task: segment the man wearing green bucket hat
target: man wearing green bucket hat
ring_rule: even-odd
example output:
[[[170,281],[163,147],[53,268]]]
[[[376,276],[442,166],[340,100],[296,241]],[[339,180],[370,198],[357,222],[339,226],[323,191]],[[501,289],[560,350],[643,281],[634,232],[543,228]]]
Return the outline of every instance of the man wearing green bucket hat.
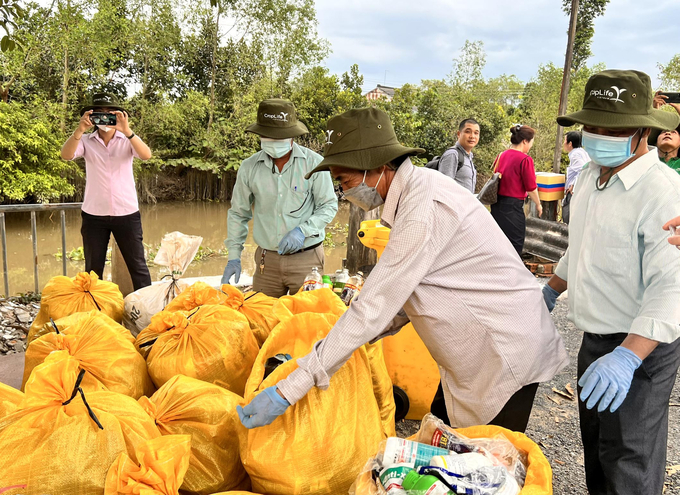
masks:
[[[580,177],[572,200],[568,250],[544,290],[545,302],[551,311],[558,295],[569,287],[575,289],[569,295],[569,317],[584,334],[578,360],[579,408],[587,484],[590,494],[632,494],[659,495],[663,492],[667,443],[669,401],[680,360],[680,257],[668,240],[668,233],[661,228],[669,216],[680,210],[680,176],[660,161],[656,151],[648,149],[648,136],[652,130],[675,129],[680,122],[677,114],[652,108],[653,94],[649,77],[638,71],[607,70],[592,76],[586,84],[583,110],[556,119],[561,126],[583,125],[583,146],[592,160]]]
[[[299,367],[286,379],[255,397],[247,407],[238,409],[242,423],[249,428],[270,424],[315,386],[325,390],[331,383],[330,378],[360,346],[394,333],[410,321],[440,367],[448,423],[458,427],[489,423],[520,431],[526,428],[539,382],[551,379],[569,360],[543,300],[540,288],[492,217],[471,192],[449,177],[433,170],[414,166],[409,157],[424,151],[399,144],[387,113],[374,108],[352,110],[329,120],[324,161],[309,174],[330,172],[341,184],[346,198],[366,211],[384,205],[380,222],[391,227],[389,243],[366,281],[361,292],[323,341],[318,342],[309,356],[295,356]]]
[[[295,107],[292,102],[281,99],[269,99],[260,103],[256,122],[245,130],[259,136],[262,150],[243,161],[238,171],[228,215],[226,244],[229,259],[221,283],[228,284],[231,278],[237,283],[241,273],[241,256],[248,233],[248,222],[253,219],[253,237],[258,246],[255,256],[256,268],[252,288],[274,298],[296,292],[303,284],[305,277],[315,265],[323,271],[324,259],[323,243],[326,225],[333,220],[338,208],[330,173],[320,174],[309,181],[305,176],[322,161],[322,156],[295,143],[294,138],[308,133],[306,126],[297,120]]]

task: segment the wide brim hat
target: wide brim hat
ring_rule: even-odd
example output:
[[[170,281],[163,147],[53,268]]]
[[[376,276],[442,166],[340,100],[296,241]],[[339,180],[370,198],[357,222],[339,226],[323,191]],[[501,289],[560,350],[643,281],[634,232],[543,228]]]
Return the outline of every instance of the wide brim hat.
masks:
[[[401,156],[408,155],[417,155],[425,152],[424,149],[406,147],[400,144],[397,138],[388,113],[373,107],[351,110],[330,119],[327,124],[326,141],[323,161],[306,176],[307,180],[314,173],[328,170],[332,166],[365,171],[375,169]]]
[[[669,131],[669,129],[662,130],[657,129],[653,129],[650,134],[648,141],[649,145],[654,146],[658,145],[657,144],[658,139],[662,133]],[[680,124],[673,130],[676,130],[679,134],[680,132]]]
[[[86,112],[90,110],[95,110],[103,108],[109,108],[121,111],[126,112],[125,108],[121,106],[116,96],[109,93],[98,93],[93,95],[91,103],[85,106],[80,109],[80,114],[81,116]]]
[[[642,72],[630,70],[605,70],[590,77],[586,85],[582,110],[557,118],[557,123],[565,128],[577,124],[609,129],[619,129],[648,128],[662,130],[675,129],[680,122],[680,115],[653,108],[652,104],[654,96],[649,76]]]
[[[291,101],[276,98],[262,101],[258,106],[257,121],[246,128],[246,132],[253,133],[265,138],[280,139],[294,138],[309,133],[307,127],[297,119],[296,110],[294,105]]]

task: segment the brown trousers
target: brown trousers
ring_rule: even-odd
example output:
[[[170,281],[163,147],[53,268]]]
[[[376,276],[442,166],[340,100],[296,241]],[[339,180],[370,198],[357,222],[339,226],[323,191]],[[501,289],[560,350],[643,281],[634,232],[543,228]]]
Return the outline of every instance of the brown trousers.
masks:
[[[266,251],[264,258],[264,270],[260,269],[262,258],[263,249],[258,247],[255,253],[255,273],[253,279],[253,290],[261,292],[271,297],[280,297],[285,295],[297,293],[302,286],[306,277],[311,271],[313,267],[318,267],[320,272],[323,273],[325,258],[324,249],[322,245],[314,249],[289,255],[279,255],[277,251]]]

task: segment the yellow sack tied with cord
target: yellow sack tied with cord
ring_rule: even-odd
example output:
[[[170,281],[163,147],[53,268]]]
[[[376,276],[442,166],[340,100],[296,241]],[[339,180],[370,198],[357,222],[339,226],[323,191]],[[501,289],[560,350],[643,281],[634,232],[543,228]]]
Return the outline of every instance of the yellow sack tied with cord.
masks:
[[[214,305],[206,305],[192,311],[171,313],[164,311],[153,317],[150,325],[138,335],[137,347],[145,350],[149,374],[156,386],[160,387],[177,374],[181,374],[221,386],[239,395],[243,394],[248,377],[259,350],[257,342],[250,329],[247,319],[240,313],[224,306]]]
[[[189,465],[191,446],[191,437],[187,435],[170,435],[147,441],[138,446],[136,450],[137,462],[133,461],[126,453],[121,453],[109,470],[106,479],[104,495],[119,495],[132,494],[155,495],[179,495],[179,490]]]
[[[57,319],[51,319],[40,328],[34,335],[34,340],[46,334],[53,333],[62,332],[67,328],[80,324],[82,320],[93,318],[97,320],[99,326],[103,326],[120,334],[120,336],[134,344],[135,339],[130,331],[107,315],[97,310],[93,310],[88,312],[86,311],[76,313]]]
[[[40,310],[29,330],[28,343],[35,339],[35,335],[40,331],[44,324],[49,322],[50,318],[54,320],[80,312],[94,310],[100,311],[107,315],[117,322],[122,322],[124,307],[123,297],[117,285],[110,282],[100,280],[94,272],[81,272],[74,277],[58,276],[51,278],[42,291]]]
[[[251,479],[254,491],[271,495],[294,495],[308,493],[319,495],[334,495],[346,493],[363,466],[365,459],[375,453],[381,441],[386,438],[379,407],[374,397],[372,370],[367,350],[362,345],[333,376],[327,391],[315,388],[270,425],[247,431],[247,443],[241,446],[241,459]],[[297,359],[308,354],[318,340],[324,338],[339,318],[331,314],[301,313],[277,325],[263,346],[254,365],[246,389],[245,401],[249,403],[258,393],[285,378],[297,368]],[[266,360],[277,354],[290,354],[294,359],[282,364],[263,380]]]
[[[24,398],[24,394],[22,392],[0,382],[0,420],[14,412],[18,407]]]
[[[135,451],[138,445],[161,435],[152,420],[134,399],[114,392],[97,390],[100,385],[79,368],[79,362],[62,350],[49,355],[44,363],[36,368],[28,381],[24,400],[15,412],[0,420],[0,487],[18,486],[23,487],[6,491],[3,495],[87,495],[103,493],[107,471],[119,455],[125,452],[136,461]]]
[[[222,285],[222,291],[227,297],[224,305],[241,313],[248,319],[251,328],[260,346],[264,343],[274,327],[278,324],[279,320],[274,314],[272,310],[273,306],[277,303],[277,299],[266,295],[260,292],[253,292],[243,293],[235,287],[227,284]]]
[[[124,333],[129,331],[117,324],[118,328],[102,324],[102,317],[96,312],[92,312],[76,321],[73,325],[65,326],[57,333],[58,325],[54,332],[46,334],[30,343],[26,351],[23,381],[22,385],[26,384],[34,368],[45,360],[50,353],[57,350],[64,350],[77,359],[82,369],[99,381],[108,390],[130,396],[136,399],[144,395],[150,395],[155,390],[148,374],[145,360],[137,351]]]
[[[138,401],[153,419],[163,435],[190,435],[192,439],[190,462],[181,488],[184,495],[208,495],[218,491],[250,488],[250,481],[244,469],[239,456],[239,444],[245,434],[245,429],[241,424],[236,411],[237,405],[243,405],[244,401],[241,397],[216,385],[182,375],[177,375],[169,380],[151,398],[143,397]]]
[[[186,288],[165,307],[163,311],[168,311],[172,312],[179,311],[190,311],[200,306],[209,305],[215,305],[224,304],[227,299],[227,295],[204,282],[199,281]]]

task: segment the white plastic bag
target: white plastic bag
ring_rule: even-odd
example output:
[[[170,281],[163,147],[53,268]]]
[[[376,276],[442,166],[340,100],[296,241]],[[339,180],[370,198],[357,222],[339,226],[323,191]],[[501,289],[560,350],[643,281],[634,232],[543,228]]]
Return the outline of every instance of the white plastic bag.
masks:
[[[138,290],[128,295],[125,300],[124,324],[135,336],[150,324],[151,317],[164,309],[163,308],[189,285],[178,280],[186,270],[198,251],[203,239],[199,236],[186,235],[179,232],[173,232],[165,235],[161,241],[161,246],[154,260],[155,264],[166,267],[170,270],[170,274],[165,276],[161,281],[152,285]]]

